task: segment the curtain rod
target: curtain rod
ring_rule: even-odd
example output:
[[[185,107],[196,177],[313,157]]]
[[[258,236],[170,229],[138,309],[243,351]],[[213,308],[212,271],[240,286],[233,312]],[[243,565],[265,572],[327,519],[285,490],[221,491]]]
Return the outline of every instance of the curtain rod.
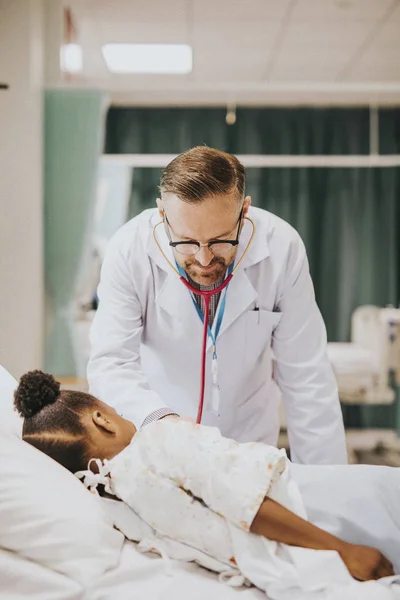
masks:
[[[236,156],[247,168],[266,167],[325,167],[332,168],[336,167],[353,168],[386,167],[396,167],[400,166],[400,155],[396,154],[388,155],[380,155],[376,154],[370,155],[256,155],[249,154]],[[133,167],[150,168],[163,168],[178,155],[173,154],[103,154],[101,158],[104,164],[116,164]]]

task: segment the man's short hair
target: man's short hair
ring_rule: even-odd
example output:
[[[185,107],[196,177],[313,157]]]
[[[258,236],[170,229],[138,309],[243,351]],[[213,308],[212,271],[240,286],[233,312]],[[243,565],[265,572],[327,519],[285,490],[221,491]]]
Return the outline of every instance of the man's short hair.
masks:
[[[162,173],[159,188],[161,193],[172,193],[185,202],[192,203],[199,203],[208,198],[220,195],[236,193],[238,197],[238,201],[243,200],[245,185],[245,169],[241,162],[233,155],[205,146],[198,146],[179,155],[169,163]]]

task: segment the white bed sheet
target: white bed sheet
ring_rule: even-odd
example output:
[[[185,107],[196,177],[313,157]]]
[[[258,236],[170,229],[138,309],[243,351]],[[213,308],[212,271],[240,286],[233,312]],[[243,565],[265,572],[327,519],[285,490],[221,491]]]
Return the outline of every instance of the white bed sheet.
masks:
[[[291,473],[301,492],[310,520],[319,527],[351,543],[368,545],[380,549],[393,564],[395,573],[400,575],[400,468],[368,465],[320,465],[316,466],[291,464]]]
[[[25,600],[28,596],[30,600],[173,600],[215,600],[268,600],[265,594],[255,588],[234,589],[218,581],[218,576],[192,563],[172,561],[168,570],[163,559],[153,554],[143,554],[138,551],[135,543],[126,540],[123,547],[119,565],[102,576],[93,586],[92,590],[84,590],[81,585],[74,582],[62,575],[0,548],[0,598],[7,600]]]
[[[84,591],[82,586],[63,575],[55,572],[32,561],[26,559],[16,553],[0,548],[0,598],[6,600],[47,600],[85,600]]]
[[[138,551],[135,544],[127,540],[124,545],[119,566],[106,574],[97,582],[95,589],[85,596],[85,600],[174,600],[208,600],[268,600],[265,594],[256,588],[234,589],[225,584],[219,582],[217,575],[206,570],[192,563],[187,563],[171,561],[170,575],[165,560],[152,554],[143,554]]]

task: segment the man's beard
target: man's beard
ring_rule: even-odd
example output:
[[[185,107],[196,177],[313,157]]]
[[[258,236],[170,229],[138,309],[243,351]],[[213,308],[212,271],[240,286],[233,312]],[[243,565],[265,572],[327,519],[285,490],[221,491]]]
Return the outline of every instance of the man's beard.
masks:
[[[223,258],[219,257],[214,257],[209,266],[213,268],[208,271],[206,268],[204,271],[202,265],[195,259],[185,262],[184,268],[192,280],[202,285],[210,286],[222,280],[227,270],[227,265]]]

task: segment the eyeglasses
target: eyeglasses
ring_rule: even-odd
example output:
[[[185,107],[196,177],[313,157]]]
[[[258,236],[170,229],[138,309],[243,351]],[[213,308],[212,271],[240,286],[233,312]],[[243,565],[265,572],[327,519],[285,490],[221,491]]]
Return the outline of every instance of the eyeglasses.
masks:
[[[212,240],[205,244],[201,244],[200,242],[191,240],[187,242],[179,241],[175,242],[171,240],[171,235],[169,230],[173,231],[165,212],[165,219],[164,219],[167,236],[169,240],[169,246],[175,249],[179,253],[183,255],[193,255],[197,254],[201,247],[207,247],[212,252],[214,256],[221,256],[228,253],[239,244],[239,239],[241,223],[242,222],[243,210],[241,210],[238,222],[237,234],[235,240],[228,240],[224,239],[218,240]]]

